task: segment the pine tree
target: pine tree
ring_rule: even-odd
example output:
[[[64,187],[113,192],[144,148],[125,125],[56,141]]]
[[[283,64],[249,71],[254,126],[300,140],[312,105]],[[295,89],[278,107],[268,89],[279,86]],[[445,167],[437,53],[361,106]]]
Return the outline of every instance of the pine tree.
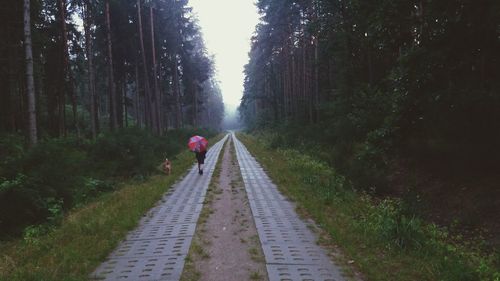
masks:
[[[35,145],[37,142],[37,127],[36,116],[35,93],[34,85],[33,68],[32,41],[31,36],[31,21],[30,4],[30,0],[24,0],[24,43],[25,49],[26,71],[26,83],[28,106],[28,124],[29,140],[31,145]]]

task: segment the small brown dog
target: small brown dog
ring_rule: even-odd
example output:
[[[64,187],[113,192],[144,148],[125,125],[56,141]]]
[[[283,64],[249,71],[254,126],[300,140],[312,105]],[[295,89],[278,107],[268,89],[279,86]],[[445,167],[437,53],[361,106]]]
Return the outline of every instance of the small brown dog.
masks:
[[[166,159],[165,160],[162,165],[163,169],[163,171],[166,173],[164,174],[170,175],[172,170],[172,166],[171,162],[168,158]]]

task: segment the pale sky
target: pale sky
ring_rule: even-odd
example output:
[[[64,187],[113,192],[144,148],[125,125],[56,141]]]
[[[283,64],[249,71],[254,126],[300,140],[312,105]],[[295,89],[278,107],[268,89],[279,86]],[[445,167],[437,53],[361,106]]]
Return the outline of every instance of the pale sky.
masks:
[[[224,102],[229,109],[234,109],[239,105],[243,92],[243,88],[244,74],[243,73],[244,65],[248,63],[248,53],[250,49],[250,39],[254,32],[259,19],[256,6],[254,4],[254,0],[189,0],[189,4],[193,7],[193,12],[197,15],[202,31],[205,42],[209,53],[215,55],[215,65],[217,73],[217,77],[222,91]]]

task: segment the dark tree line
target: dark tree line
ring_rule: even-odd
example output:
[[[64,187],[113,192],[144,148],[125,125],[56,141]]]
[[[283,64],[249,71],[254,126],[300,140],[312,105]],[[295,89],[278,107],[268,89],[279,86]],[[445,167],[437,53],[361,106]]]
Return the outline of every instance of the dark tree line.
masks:
[[[214,78],[212,61],[206,51],[198,25],[185,0],[27,0],[13,2],[1,8],[0,51],[0,133],[24,133],[34,144],[39,137],[57,137],[69,134],[95,136],[102,130],[113,130],[127,126],[135,125],[148,128],[156,134],[162,134],[169,128],[179,128],[187,126],[218,128],[223,114],[222,96]]]
[[[249,63],[246,67],[245,93],[240,108],[241,115],[247,125],[260,127],[268,123],[317,125],[332,144],[344,143],[351,152],[361,145],[379,147],[383,143],[391,146],[397,143],[454,147],[483,143],[496,144],[500,139],[497,125],[500,120],[500,2],[495,0],[403,1],[386,0],[382,1],[330,0],[296,1],[286,0],[258,0],[257,4],[262,18],[253,39]]]

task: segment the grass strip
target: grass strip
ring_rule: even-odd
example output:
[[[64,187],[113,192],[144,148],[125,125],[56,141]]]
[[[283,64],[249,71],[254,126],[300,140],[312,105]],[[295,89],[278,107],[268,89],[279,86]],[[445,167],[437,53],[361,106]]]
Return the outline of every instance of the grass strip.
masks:
[[[186,151],[178,155],[173,161],[173,170],[171,176],[159,175],[153,176],[144,182],[139,184],[132,182],[124,183],[120,190],[103,195],[87,205],[73,210],[66,216],[60,226],[53,228],[50,232],[39,237],[8,242],[0,245],[0,280],[11,281],[41,281],[62,280],[67,281],[88,280],[88,275],[101,263],[126,235],[131,230],[135,228],[142,216],[160,200],[162,196],[194,163],[194,158],[192,152]],[[221,139],[224,135],[220,135],[210,140],[214,143]]]
[[[327,165],[313,158],[291,149],[283,150],[270,149],[267,144],[254,137],[244,134],[238,134],[238,137],[261,163],[282,192],[288,197],[296,202],[301,213],[314,219],[328,235],[319,241],[325,246],[333,248],[340,246],[345,256],[338,257],[339,262],[359,269],[368,280],[377,281],[433,281],[437,280],[448,281],[500,281],[498,254],[484,255],[473,245],[465,245],[452,241],[446,231],[401,213],[396,201],[390,200],[378,201],[365,194],[358,193],[350,188],[349,182]]]

